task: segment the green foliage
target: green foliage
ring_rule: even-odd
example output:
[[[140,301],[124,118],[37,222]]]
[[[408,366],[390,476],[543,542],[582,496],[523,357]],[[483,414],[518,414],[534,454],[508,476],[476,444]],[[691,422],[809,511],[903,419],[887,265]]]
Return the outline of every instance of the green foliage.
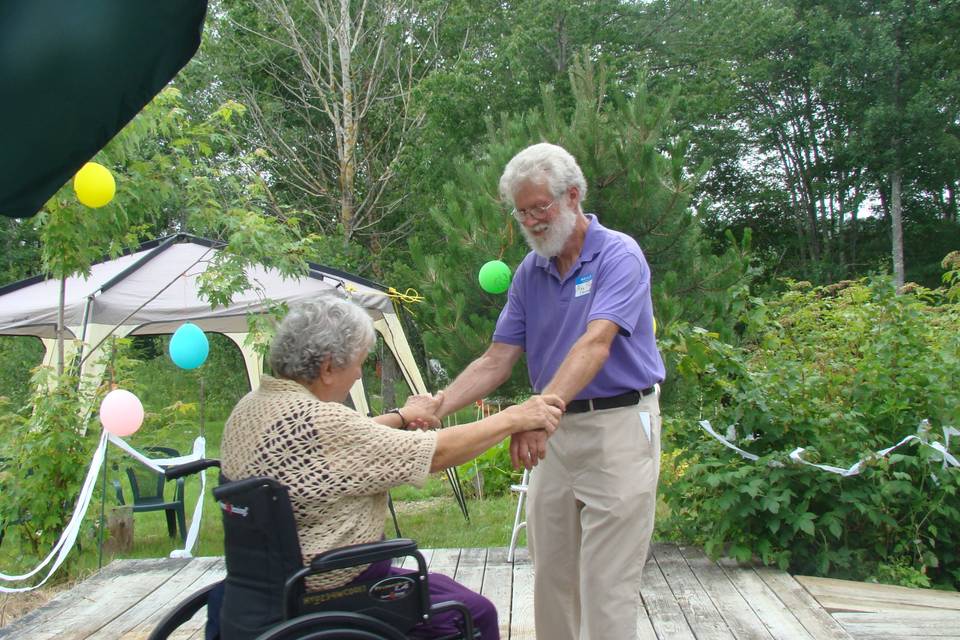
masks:
[[[30,379],[33,368],[40,364],[43,357],[43,347],[41,341],[35,337],[17,336],[0,336],[0,360],[4,365],[0,370],[0,397],[6,396],[9,401],[9,407],[14,410],[22,407],[26,404],[31,393]]]
[[[675,536],[701,543],[714,555],[725,553],[746,561],[752,557],[801,573],[836,573],[862,578],[881,566],[906,562],[934,583],[956,586],[960,583],[960,508],[960,470],[944,465],[935,450],[911,442],[883,460],[870,458],[861,475],[845,478],[788,462],[787,453],[803,446],[805,460],[844,467],[913,433],[928,442],[939,441],[940,428],[960,424],[960,392],[955,383],[960,375],[960,306],[947,300],[943,290],[932,291],[916,287],[897,296],[888,279],[878,278],[817,288],[794,282],[786,293],[773,301],[750,300],[742,315],[744,338],[739,348],[723,343],[714,332],[679,327],[660,342],[688,391],[686,413],[670,421],[667,429],[673,450],[675,476],[664,483]],[[761,456],[757,462],[746,461],[721,445],[694,426],[699,419],[708,419],[720,433],[734,428],[738,446]]]
[[[949,300],[953,302],[960,302],[960,251],[954,251],[947,255],[942,262],[942,266],[945,271],[942,277],[943,283],[948,289],[946,295]]]
[[[416,309],[419,321],[427,327],[425,341],[428,351],[441,359],[448,370],[459,371],[488,345],[504,297],[483,293],[477,285],[477,272],[486,261],[499,258],[515,269],[529,250],[497,193],[500,172],[512,156],[526,146],[544,140],[564,146],[579,160],[589,185],[584,210],[596,213],[603,224],[637,238],[650,264],[654,280],[654,307],[661,326],[682,318],[725,329],[730,298],[727,290],[746,281],[748,237],[740,245],[732,241],[723,256],[713,256],[690,209],[690,197],[704,168],[692,175],[685,167],[686,140],[661,135],[670,121],[671,98],[659,99],[648,92],[642,79],[623,92],[610,87],[605,70],[584,62],[569,69],[575,101],[571,114],[563,113],[552,90],[545,88],[542,109],[488,124],[488,139],[480,152],[457,163],[455,181],[446,184],[431,217],[447,238],[441,254],[414,238],[411,242],[411,255],[430,307]],[[514,395],[525,386],[518,366],[511,383],[503,388],[506,395]]]
[[[509,449],[510,439],[505,439],[479,456],[473,461],[458,467],[460,477],[464,482],[466,488],[471,490],[476,497],[487,498],[508,495],[511,485],[519,483],[522,478],[522,471],[514,471],[510,458]]]
[[[137,394],[148,412],[160,411],[172,404],[188,405],[195,416],[198,407],[200,379],[204,381],[204,396],[206,417],[211,419],[226,418],[235,404],[249,389],[244,360],[238,347],[228,337],[215,333],[208,333],[210,351],[207,359],[200,368],[186,372],[174,364],[167,353],[170,336],[146,336],[134,338],[125,351],[130,357],[123,373],[133,386],[130,390]]]
[[[83,436],[85,422],[77,389],[78,381],[74,376],[57,377],[48,367],[37,368],[30,383],[41,390],[32,395],[29,406],[19,412],[0,402],[0,433],[4,434],[4,454],[9,460],[3,473],[3,490],[0,494],[0,522],[15,522],[22,539],[27,540],[34,554],[52,547],[64,528],[72,512],[95,440]]]

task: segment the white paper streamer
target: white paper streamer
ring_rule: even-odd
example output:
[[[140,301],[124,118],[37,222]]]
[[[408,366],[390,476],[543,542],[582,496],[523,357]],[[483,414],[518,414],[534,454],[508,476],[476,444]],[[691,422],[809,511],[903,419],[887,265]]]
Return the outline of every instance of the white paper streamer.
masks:
[[[746,451],[738,447],[722,436],[715,431],[708,420],[702,420],[699,424],[704,430],[720,442],[725,446],[735,451],[743,457],[749,460],[754,461],[758,460],[759,456]]]
[[[203,503],[206,492],[206,470],[200,471],[200,478],[201,486],[198,500],[195,506],[184,548],[171,551],[169,557],[174,558],[191,558],[193,549],[195,548],[199,533],[200,524],[202,519]],[[194,450],[190,457],[194,460],[198,460],[205,457],[205,439],[199,436],[194,443]]]
[[[15,588],[0,586],[0,593],[11,593],[31,591],[43,585],[63,563],[73,547],[89,505],[104,459],[108,440],[142,463],[159,473],[163,473],[163,466],[172,466],[202,459],[205,453],[205,439],[199,436],[194,442],[193,452],[188,455],[164,459],[151,459],[138,452],[122,439],[104,431],[95,450],[72,516],[57,542],[46,558],[36,567],[28,573],[17,575],[0,574],[0,580],[10,582],[19,582],[32,577],[41,571],[55,557],[57,558],[42,581],[32,586]],[[172,551],[170,557],[192,557],[192,551],[197,542],[202,515],[202,509],[205,492],[205,472],[201,472],[201,489],[194,511],[184,548]]]
[[[923,446],[930,447],[939,453],[942,458],[944,469],[948,464],[954,467],[960,467],[960,461],[948,451],[951,436],[960,436],[960,431],[952,427],[944,427],[943,431],[946,444],[935,442],[929,442],[919,435],[908,435],[896,444],[860,460],[849,468],[843,468],[835,466],[808,462],[801,457],[806,448],[800,447],[795,449],[788,455],[792,461],[846,477],[857,475],[861,472],[865,463],[871,459],[886,457],[890,452],[911,441],[916,440]],[[708,420],[702,420],[699,424],[705,431],[725,446],[739,453],[742,457],[754,461],[758,460],[759,456],[745,451],[730,442],[714,430]],[[929,429],[929,421],[923,420],[918,428],[918,433],[926,433]]]

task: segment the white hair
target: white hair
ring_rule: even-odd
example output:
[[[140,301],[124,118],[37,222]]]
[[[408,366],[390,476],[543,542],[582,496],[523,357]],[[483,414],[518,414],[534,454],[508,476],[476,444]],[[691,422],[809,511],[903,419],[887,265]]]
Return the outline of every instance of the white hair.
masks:
[[[280,377],[311,384],[319,375],[322,364],[329,359],[335,368],[343,368],[362,351],[370,348],[375,338],[372,319],[360,306],[333,293],[320,295],[315,301],[303,303],[292,309],[280,324],[270,347],[269,362],[274,374]]]
[[[587,186],[582,170],[573,156],[560,146],[548,143],[539,143],[528,147],[518,153],[508,162],[500,179],[499,185],[500,195],[505,201],[512,202],[520,184],[527,181],[542,182],[549,188],[553,197],[560,197],[570,186],[578,187],[580,202],[586,198]]]

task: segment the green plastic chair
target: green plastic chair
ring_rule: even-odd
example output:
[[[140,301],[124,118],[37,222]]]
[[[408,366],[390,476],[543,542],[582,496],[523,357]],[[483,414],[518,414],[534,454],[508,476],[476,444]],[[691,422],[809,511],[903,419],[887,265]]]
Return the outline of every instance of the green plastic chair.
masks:
[[[178,529],[182,540],[186,540],[184,493],[184,478],[177,478],[173,500],[166,500],[164,493],[166,482],[163,474],[159,474],[145,465],[135,464],[126,467],[126,473],[130,484],[133,500],[132,507],[133,513],[164,510],[166,516],[168,532],[171,538],[175,537]],[[179,452],[174,449],[166,447],[144,447],[143,452],[151,458],[171,458],[180,456]],[[119,505],[126,505],[120,481],[114,480],[113,483]]]

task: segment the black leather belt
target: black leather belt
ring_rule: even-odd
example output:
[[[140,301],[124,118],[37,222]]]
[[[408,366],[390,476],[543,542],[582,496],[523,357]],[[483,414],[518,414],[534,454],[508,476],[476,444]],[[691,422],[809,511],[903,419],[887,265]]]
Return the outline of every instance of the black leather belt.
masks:
[[[566,413],[578,413],[587,412],[593,410],[601,410],[629,406],[639,403],[641,398],[651,394],[655,391],[655,387],[649,387],[642,390],[628,392],[612,397],[574,400],[567,404]]]

